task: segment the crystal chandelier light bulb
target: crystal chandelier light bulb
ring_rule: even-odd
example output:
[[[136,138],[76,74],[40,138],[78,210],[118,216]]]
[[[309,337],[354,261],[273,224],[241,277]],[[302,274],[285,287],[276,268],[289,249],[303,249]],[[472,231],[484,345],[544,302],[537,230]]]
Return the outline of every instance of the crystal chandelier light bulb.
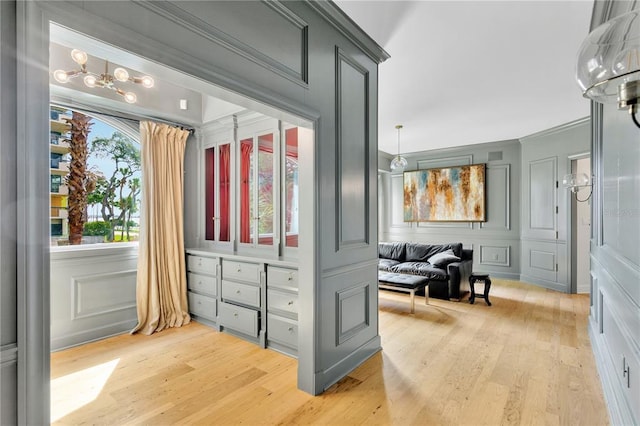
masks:
[[[127,71],[123,68],[119,67],[114,70],[114,78],[119,81],[124,82],[128,81],[129,77],[129,75]]]
[[[88,59],[88,56],[85,52],[78,49],[73,49],[71,52],[71,56],[74,61],[80,65],[85,65]]]
[[[60,69],[55,71],[54,71],[53,75],[55,80],[61,83],[66,83],[69,81],[69,77],[66,71]]]

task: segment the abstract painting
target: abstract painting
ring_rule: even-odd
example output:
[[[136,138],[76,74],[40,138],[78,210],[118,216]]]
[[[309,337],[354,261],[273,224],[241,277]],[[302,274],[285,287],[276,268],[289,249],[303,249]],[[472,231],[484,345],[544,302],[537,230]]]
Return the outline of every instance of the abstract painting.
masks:
[[[485,164],[476,164],[471,165],[404,172],[404,222],[453,221],[480,222],[486,221],[485,197]]]

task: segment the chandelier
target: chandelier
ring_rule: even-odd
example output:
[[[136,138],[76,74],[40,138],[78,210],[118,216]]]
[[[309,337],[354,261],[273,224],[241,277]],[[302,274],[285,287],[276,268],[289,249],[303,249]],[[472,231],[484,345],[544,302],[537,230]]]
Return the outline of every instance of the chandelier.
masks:
[[[142,85],[143,87],[150,88],[154,86],[154,79],[148,75],[131,77],[126,69],[119,67],[114,69],[113,74],[109,74],[109,62],[105,60],[105,66],[104,73],[98,74],[88,71],[87,66],[88,56],[86,52],[74,48],[71,52],[71,57],[81,68],[68,71],[60,69],[54,71],[53,76],[55,80],[61,83],[67,83],[73,78],[84,75],[83,80],[86,86],[92,88],[98,87],[113,90],[119,95],[123,97],[126,102],[132,104],[136,102],[137,98],[136,94],[130,91],[125,91],[117,86],[117,82],[131,82]]]
[[[393,159],[390,164],[390,170],[395,171],[401,172],[407,167],[408,163],[407,159],[400,155],[400,130],[404,127],[401,125],[396,125],[397,133],[398,133],[397,138],[398,149],[397,154]]]

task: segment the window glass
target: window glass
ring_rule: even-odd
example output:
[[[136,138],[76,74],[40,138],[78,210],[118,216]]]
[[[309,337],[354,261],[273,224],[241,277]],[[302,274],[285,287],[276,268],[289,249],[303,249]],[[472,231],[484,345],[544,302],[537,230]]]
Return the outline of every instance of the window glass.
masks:
[[[205,206],[205,240],[215,240],[215,198],[216,198],[214,182],[215,164],[215,148],[209,148],[205,150]]]
[[[274,192],[273,188],[274,172],[274,167],[273,144],[274,136],[271,132],[270,134],[258,136],[258,162],[256,196],[257,194],[258,228],[258,244],[263,245],[273,245],[274,238],[274,207],[273,198]]]
[[[298,128],[292,128],[285,131],[285,190],[284,192],[285,214],[284,220],[286,247],[298,247],[298,225],[299,221],[298,208]]]
[[[240,243],[251,243],[253,232],[253,194],[254,190],[252,189],[253,177],[253,138],[240,141]]]
[[[50,208],[51,245],[82,244],[137,241],[139,233],[139,222],[141,179],[140,148],[138,143],[109,125],[95,118],[62,108],[52,106],[50,117]]]
[[[230,162],[231,144],[224,144],[219,147],[219,195],[220,199],[219,204],[219,222],[220,226],[219,235],[219,241],[227,242],[230,241]]]

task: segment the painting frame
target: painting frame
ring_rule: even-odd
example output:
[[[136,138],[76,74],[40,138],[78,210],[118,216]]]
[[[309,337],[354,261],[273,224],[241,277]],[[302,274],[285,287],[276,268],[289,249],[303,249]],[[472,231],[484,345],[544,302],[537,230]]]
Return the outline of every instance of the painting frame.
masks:
[[[403,216],[404,222],[487,222],[486,187],[486,163],[481,163],[466,165],[442,167],[403,172]]]

